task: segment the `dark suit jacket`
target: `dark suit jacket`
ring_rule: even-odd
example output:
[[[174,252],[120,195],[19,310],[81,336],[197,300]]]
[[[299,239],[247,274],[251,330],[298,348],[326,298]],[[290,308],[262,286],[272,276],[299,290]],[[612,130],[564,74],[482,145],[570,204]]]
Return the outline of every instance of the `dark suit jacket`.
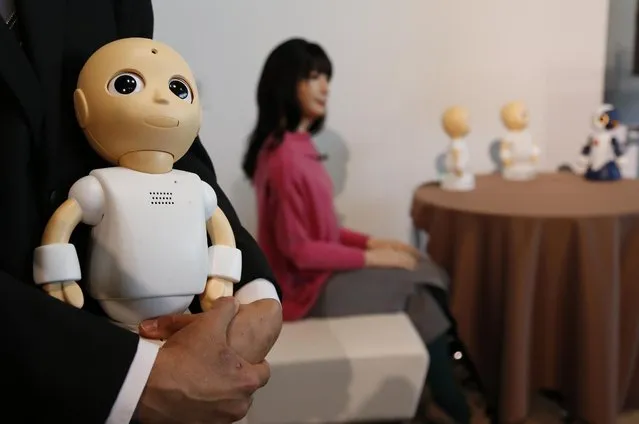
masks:
[[[4,329],[0,346],[0,380],[6,390],[0,401],[0,414],[11,422],[103,423],[107,417],[136,351],[137,336],[108,323],[95,303],[85,295],[85,308],[78,310],[49,297],[32,284],[32,252],[39,243],[45,224],[53,212],[65,199],[71,184],[94,168],[108,166],[89,146],[75,119],[72,96],[81,67],[92,53],[107,42],[124,37],[152,37],[153,14],[150,0],[17,0],[17,5],[22,41],[22,49],[7,27],[0,22],[0,246],[0,319]],[[196,140],[188,154],[176,164],[176,168],[197,173],[216,190],[219,204],[231,222],[244,262],[241,285],[259,277],[274,281],[268,264],[254,240],[241,225],[234,210],[218,185],[212,164],[200,141]],[[81,224],[71,238],[83,258],[90,230]]]

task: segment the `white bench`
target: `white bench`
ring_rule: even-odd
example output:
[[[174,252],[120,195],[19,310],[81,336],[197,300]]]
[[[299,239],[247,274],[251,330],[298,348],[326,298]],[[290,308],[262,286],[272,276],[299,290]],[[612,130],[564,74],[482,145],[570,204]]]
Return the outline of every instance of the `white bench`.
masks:
[[[406,420],[414,416],[420,399],[429,362],[428,352],[407,316],[402,313],[325,319],[312,319],[291,323],[285,323],[280,337],[267,358],[271,366],[272,375],[268,384],[256,393],[252,408],[241,424],[285,424],[330,423],[382,420]]]

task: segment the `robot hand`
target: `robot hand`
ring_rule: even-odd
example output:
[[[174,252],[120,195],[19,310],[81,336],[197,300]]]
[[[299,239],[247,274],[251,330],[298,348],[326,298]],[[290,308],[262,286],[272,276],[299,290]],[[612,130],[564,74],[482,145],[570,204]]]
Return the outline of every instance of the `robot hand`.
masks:
[[[49,295],[78,308],[82,308],[84,301],[84,296],[78,284],[74,281],[67,281],[60,283],[54,283],[44,284],[43,288]]]
[[[586,155],[581,155],[577,161],[577,166],[579,170],[584,170],[587,168],[589,160],[589,157]]]
[[[530,159],[531,163],[536,164],[540,163],[539,162],[540,156],[539,152],[535,151],[535,152],[531,154]]]
[[[219,298],[233,296],[233,282],[228,280],[217,277],[210,277],[207,281],[204,292],[200,296],[200,304],[203,311],[208,311],[212,306],[214,301]]]
[[[577,161],[576,162],[574,169],[577,174],[584,174],[586,171],[588,167],[589,163],[589,157],[586,155],[581,155]]]
[[[616,158],[616,161],[617,165],[621,166],[627,164],[628,161],[626,157],[624,156],[620,156]]]

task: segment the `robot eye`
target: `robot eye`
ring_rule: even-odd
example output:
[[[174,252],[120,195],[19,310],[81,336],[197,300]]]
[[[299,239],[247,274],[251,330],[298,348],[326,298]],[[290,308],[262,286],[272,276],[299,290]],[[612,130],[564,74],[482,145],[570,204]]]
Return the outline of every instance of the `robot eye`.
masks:
[[[121,73],[115,76],[109,81],[108,85],[108,89],[109,93],[116,95],[128,95],[136,92],[140,92],[144,87],[144,83],[141,77],[134,73],[128,72],[124,72],[126,73]]]
[[[187,83],[183,80],[178,78],[174,78],[169,81],[169,88],[173,94],[174,94],[179,98],[188,102],[191,103],[193,102],[192,95],[190,88]]]

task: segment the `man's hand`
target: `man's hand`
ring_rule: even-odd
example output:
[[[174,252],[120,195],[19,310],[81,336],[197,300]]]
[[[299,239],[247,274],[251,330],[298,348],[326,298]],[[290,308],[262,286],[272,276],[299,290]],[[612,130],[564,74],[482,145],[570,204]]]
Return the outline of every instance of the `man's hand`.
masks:
[[[239,311],[229,326],[228,339],[229,345],[244,359],[253,364],[263,362],[279,336],[282,326],[282,313],[280,303],[272,299],[263,299],[241,306]]]
[[[160,349],[136,411],[137,418],[144,423],[203,423],[230,424],[243,418],[250,408],[253,393],[266,384],[270,376],[269,366],[264,362],[252,364],[241,358],[227,342],[228,328],[239,308],[232,297],[217,299],[208,312],[190,316],[187,324],[179,316],[163,318],[154,322],[160,325],[154,331],[151,327],[148,332],[170,336]]]
[[[262,362],[278,338],[282,327],[282,315],[280,303],[271,299],[263,299],[245,305],[241,305],[238,312],[229,325],[227,335],[228,344],[237,354],[250,363],[257,364]],[[186,314],[160,317],[156,320],[144,321],[140,327],[139,332],[141,336],[151,339],[168,339],[179,330],[198,319],[199,314],[190,315]]]

